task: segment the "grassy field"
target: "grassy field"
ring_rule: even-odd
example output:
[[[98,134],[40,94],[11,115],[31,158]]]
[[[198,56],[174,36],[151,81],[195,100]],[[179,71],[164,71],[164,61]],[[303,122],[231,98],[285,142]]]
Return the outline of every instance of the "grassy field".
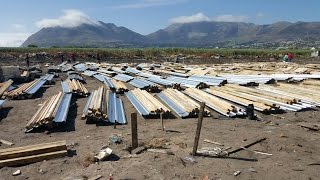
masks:
[[[17,54],[26,53],[34,53],[45,52],[51,54],[55,54],[59,52],[67,53],[90,54],[98,54],[105,57],[107,56],[120,57],[146,57],[144,58],[153,57],[160,57],[180,54],[185,55],[194,55],[204,57],[204,58],[213,56],[214,55],[233,56],[237,55],[248,56],[273,57],[285,54],[289,52],[294,53],[296,57],[309,57],[311,52],[310,50],[295,49],[289,50],[260,49],[219,49],[197,48],[0,48],[0,53],[19,53]]]

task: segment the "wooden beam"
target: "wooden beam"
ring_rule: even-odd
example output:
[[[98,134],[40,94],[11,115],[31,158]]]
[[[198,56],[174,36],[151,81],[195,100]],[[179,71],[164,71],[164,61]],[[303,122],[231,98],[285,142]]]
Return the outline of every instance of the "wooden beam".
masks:
[[[137,126],[137,113],[131,113],[131,126],[132,142],[132,149],[134,149],[138,147],[138,134],[137,129],[138,131]]]
[[[203,118],[204,113],[205,103],[203,102],[201,102],[199,115],[198,118],[197,128],[196,131],[194,143],[192,154],[194,156],[196,156],[198,145],[200,137],[201,130]]]

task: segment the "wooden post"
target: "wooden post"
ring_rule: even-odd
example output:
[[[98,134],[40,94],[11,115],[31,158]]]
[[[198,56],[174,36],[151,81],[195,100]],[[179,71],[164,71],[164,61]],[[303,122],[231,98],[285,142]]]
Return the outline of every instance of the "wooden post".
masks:
[[[161,120],[162,130],[163,132],[165,130],[164,125],[163,117],[163,113],[161,113],[160,116]]]
[[[134,149],[138,147],[138,139],[137,124],[137,113],[131,113],[131,126],[132,142],[132,149]]]
[[[206,103],[202,102],[201,101],[200,108],[198,119],[197,127],[195,137],[193,149],[192,154],[194,156],[196,156],[197,152],[198,145],[200,137],[200,135],[202,124],[204,112],[205,104]]]
[[[114,124],[114,129],[116,129],[117,121],[115,121]]]

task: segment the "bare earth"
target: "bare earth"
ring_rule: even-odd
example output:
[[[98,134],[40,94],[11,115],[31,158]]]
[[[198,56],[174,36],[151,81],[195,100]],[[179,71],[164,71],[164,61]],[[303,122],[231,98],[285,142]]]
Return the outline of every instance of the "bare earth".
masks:
[[[48,97],[57,93],[61,89],[59,77],[54,85],[48,86],[35,99],[23,100],[14,100],[8,101],[0,112],[0,138],[16,143],[13,147],[63,140],[67,140],[68,149],[75,151],[67,157],[45,161],[19,167],[5,167],[0,169],[0,178],[5,180],[14,179],[84,179],[99,175],[107,180],[112,173],[114,179],[200,179],[207,176],[211,179],[319,179],[320,173],[320,136],[319,131],[312,131],[302,128],[298,124],[320,124],[320,113],[318,109],[295,113],[280,114],[276,116],[259,114],[263,121],[254,121],[246,119],[231,119],[223,117],[212,111],[213,117],[204,118],[199,147],[213,147],[217,145],[205,143],[204,139],[215,141],[234,148],[240,147],[258,137],[267,137],[266,141],[253,146],[249,149],[273,154],[271,156],[259,154],[249,151],[241,151],[226,158],[195,157],[196,163],[182,162],[181,158],[189,157],[192,149],[197,121],[193,119],[165,119],[165,129],[175,131],[162,131],[160,119],[145,119],[138,114],[139,145],[148,145],[151,140],[162,138],[167,142],[162,145],[172,150],[175,155],[160,154],[146,151],[136,157],[129,158],[129,152],[123,149],[131,145],[130,113],[135,112],[134,108],[126,97],[122,95],[128,121],[127,125],[117,126],[115,130],[112,126],[98,126],[91,124],[87,124],[80,118],[87,98],[74,98],[68,117],[67,124],[58,131],[47,134],[43,132],[35,133],[25,133],[24,128],[41,104]],[[87,160],[105,146],[110,147],[115,155],[111,160],[97,163],[91,163]],[[96,89],[103,84],[92,78],[86,78],[87,82],[86,87],[90,90]],[[115,134],[122,136],[123,143],[118,145],[110,143],[109,137]],[[20,176],[12,176],[12,173],[19,169],[23,172]],[[237,176],[232,175],[237,171],[242,172]],[[7,148],[7,145],[1,145],[0,148]]]

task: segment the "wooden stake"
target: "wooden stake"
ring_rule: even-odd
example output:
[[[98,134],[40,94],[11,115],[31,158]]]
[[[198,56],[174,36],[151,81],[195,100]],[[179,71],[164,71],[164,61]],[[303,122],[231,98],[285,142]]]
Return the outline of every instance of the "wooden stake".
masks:
[[[202,124],[204,112],[205,104],[203,101],[200,105],[200,110],[198,118],[198,122],[195,136],[194,144],[192,154],[194,156],[196,156],[198,145],[200,137],[200,135]]]
[[[161,120],[162,130],[163,132],[165,130],[164,125],[163,117],[163,113],[161,113],[160,116]]]
[[[137,113],[131,113],[131,126],[132,142],[132,149],[134,149],[138,147],[138,139],[137,124]]]
[[[114,129],[116,129],[117,120],[116,122],[115,120],[114,125]]]

